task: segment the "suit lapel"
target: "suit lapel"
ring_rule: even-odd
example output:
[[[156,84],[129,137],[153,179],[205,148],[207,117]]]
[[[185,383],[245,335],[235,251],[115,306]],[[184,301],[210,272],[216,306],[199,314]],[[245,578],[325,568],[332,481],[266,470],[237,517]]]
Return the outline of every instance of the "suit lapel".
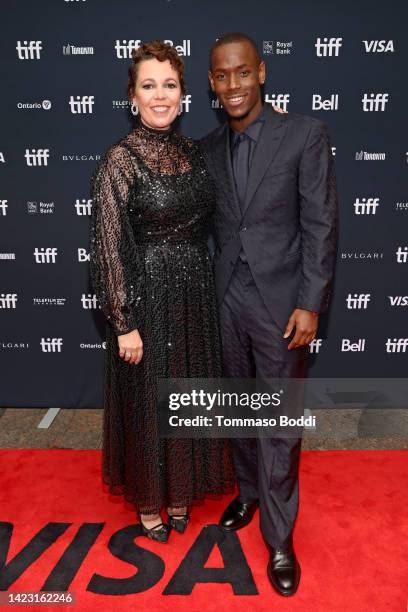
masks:
[[[215,167],[220,184],[225,186],[227,194],[227,200],[230,205],[233,212],[239,221],[242,215],[239,202],[234,179],[231,160],[230,145],[230,132],[228,123],[225,123],[218,137],[215,147]]]
[[[250,169],[243,211],[244,215],[268,167],[272,162],[280,146],[286,131],[286,124],[283,118],[284,116],[274,111],[271,107],[269,112],[267,113],[265,123],[255,150]]]

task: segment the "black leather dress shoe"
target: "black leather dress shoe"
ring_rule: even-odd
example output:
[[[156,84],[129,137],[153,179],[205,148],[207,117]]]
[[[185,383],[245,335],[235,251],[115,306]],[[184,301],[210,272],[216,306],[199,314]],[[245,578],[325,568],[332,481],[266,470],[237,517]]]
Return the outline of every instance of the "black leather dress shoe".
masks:
[[[270,552],[270,556],[267,568],[267,575],[272,585],[278,593],[284,596],[289,596],[295,593],[299,585],[301,569],[293,548],[288,552],[269,547]]]
[[[224,512],[219,522],[219,525],[223,530],[228,532],[240,529],[244,527],[250,523],[259,504],[257,501],[246,503],[239,502],[239,497],[236,497],[229,505]]]

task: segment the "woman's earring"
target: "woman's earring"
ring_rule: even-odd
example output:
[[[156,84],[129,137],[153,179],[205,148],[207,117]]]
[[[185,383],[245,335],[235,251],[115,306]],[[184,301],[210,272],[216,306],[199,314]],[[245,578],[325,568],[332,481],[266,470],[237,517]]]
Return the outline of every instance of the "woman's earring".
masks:
[[[139,109],[137,104],[132,103],[131,108],[131,113],[135,116],[137,116],[139,112]]]
[[[180,101],[179,109],[178,114],[179,115],[181,115],[183,110],[182,105],[182,101]]]

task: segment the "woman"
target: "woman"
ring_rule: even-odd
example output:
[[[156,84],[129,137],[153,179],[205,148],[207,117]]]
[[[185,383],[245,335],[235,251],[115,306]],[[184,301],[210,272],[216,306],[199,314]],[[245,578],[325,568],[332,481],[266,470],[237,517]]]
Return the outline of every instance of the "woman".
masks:
[[[136,128],[109,148],[100,160],[91,180],[93,203],[90,232],[90,269],[92,285],[107,320],[102,461],[103,478],[111,493],[124,495],[137,508],[144,534],[154,540],[167,542],[170,526],[183,533],[189,520],[188,506],[206,494],[230,492],[234,489],[234,476],[229,441],[216,439],[160,439],[157,432],[156,377],[175,378],[217,377],[221,375],[221,361],[212,265],[207,248],[206,227],[214,209],[214,190],[197,143],[176,133],[172,125],[180,111],[181,97],[185,92],[182,61],[173,47],[160,41],[143,45],[132,54],[133,61],[129,71],[128,96],[138,117]],[[159,514],[165,507],[170,520],[163,524]]]

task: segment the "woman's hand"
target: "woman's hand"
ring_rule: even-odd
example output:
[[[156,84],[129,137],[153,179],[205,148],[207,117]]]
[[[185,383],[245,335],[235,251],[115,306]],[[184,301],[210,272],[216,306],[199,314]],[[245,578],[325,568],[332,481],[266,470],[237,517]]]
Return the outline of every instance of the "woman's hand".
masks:
[[[119,356],[127,362],[131,364],[137,364],[141,361],[143,354],[143,343],[139,333],[137,329],[136,329],[126,334],[118,336],[119,352]]]

